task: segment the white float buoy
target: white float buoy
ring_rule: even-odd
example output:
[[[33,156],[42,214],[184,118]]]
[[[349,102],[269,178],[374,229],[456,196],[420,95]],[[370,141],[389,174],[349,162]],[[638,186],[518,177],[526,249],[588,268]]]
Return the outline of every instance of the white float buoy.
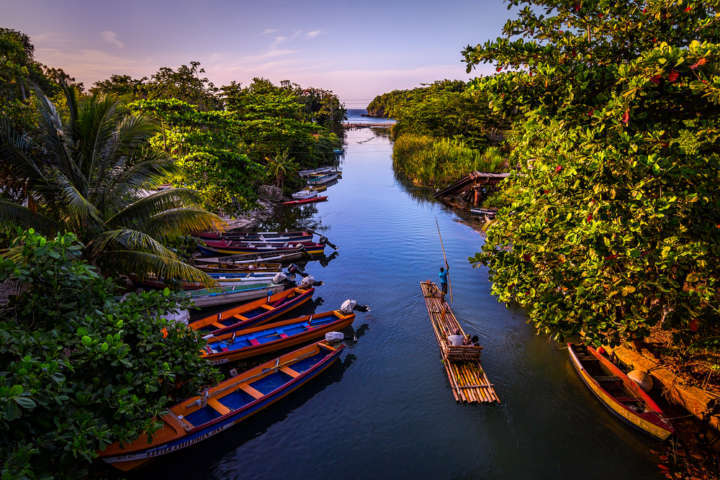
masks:
[[[646,371],[635,369],[627,374],[628,378],[629,378],[639,385],[645,392],[649,392],[653,387],[654,384],[652,376]]]

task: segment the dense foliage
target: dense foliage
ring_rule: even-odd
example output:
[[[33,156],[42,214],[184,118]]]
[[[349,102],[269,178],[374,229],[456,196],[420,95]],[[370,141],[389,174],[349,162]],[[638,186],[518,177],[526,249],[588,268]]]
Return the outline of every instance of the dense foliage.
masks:
[[[436,187],[452,182],[476,169],[494,171],[505,166],[505,162],[499,159],[500,153],[498,146],[502,145],[504,131],[508,125],[504,117],[492,111],[486,96],[461,81],[442,80],[426,86],[408,90],[395,90],[376,97],[367,107],[369,115],[391,117],[397,120],[391,131],[395,141],[393,157],[396,172],[417,184]]]
[[[511,161],[522,168],[506,182],[505,196],[510,205],[501,211],[497,222],[490,227],[483,253],[475,257],[490,267],[494,292],[503,302],[515,302],[525,307],[535,328],[559,338],[581,334],[594,343],[644,338],[654,325],[674,332],[676,346],[696,361],[717,364],[714,352],[720,351],[720,200],[718,189],[720,158],[718,148],[720,31],[718,2],[612,1],[599,0],[577,3],[549,0],[527,1],[512,0],[510,6],[524,5],[517,18],[506,23],[503,37],[463,51],[469,68],[480,62],[495,62],[499,71],[507,67],[508,72],[477,80],[473,87],[487,96],[494,111],[513,113],[516,120]]]
[[[393,152],[393,165],[396,173],[411,180],[417,184],[439,188],[458,179],[469,172],[475,171],[494,172],[503,170],[505,166],[505,159],[496,148],[491,147],[482,152],[468,147],[463,141],[444,138],[437,138],[412,134],[404,134],[395,141]]]
[[[182,306],[184,301],[171,295],[169,291],[126,295],[121,301],[116,295],[116,286],[80,258],[83,248],[71,233],[48,240],[30,231],[17,239],[15,260],[0,259],[0,283],[8,279],[21,285],[20,294],[11,298],[10,304],[0,310],[0,454],[3,479],[41,478],[83,478],[98,450],[117,440],[132,440],[144,431],[155,428],[155,418],[170,405],[192,394],[217,378],[215,372],[198,354],[203,341],[184,325],[165,320],[162,316]]]
[[[85,245],[84,256],[108,274],[131,273],[142,275],[153,273],[168,278],[208,280],[206,275],[181,261],[159,242],[161,238],[209,228],[219,224],[221,219],[195,206],[199,195],[189,190],[167,190],[148,195],[140,189],[151,186],[173,166],[173,160],[165,156],[160,156],[147,147],[148,140],[154,133],[154,126],[142,117],[121,113],[116,102],[109,98],[95,96],[78,101],[75,90],[65,87],[68,118],[63,118],[49,99],[39,92],[38,99],[41,126],[32,135],[17,131],[9,126],[0,130],[0,154],[9,165],[12,176],[23,182],[26,197],[15,201],[0,199],[0,221],[34,228],[46,233],[73,231]]]
[[[133,112],[149,115],[159,120],[162,128],[151,142],[155,150],[178,159],[179,170],[171,179],[175,185],[194,189],[202,194],[203,204],[207,207],[231,213],[248,208],[256,199],[259,185],[265,183],[285,184],[285,179],[295,170],[331,163],[334,159],[333,149],[339,146],[339,138],[328,129],[316,123],[292,88],[277,87],[266,80],[256,79],[249,87],[243,88],[236,84],[223,88],[225,110],[202,111],[192,105],[175,99],[163,100],[139,100],[128,105]],[[300,180],[294,179],[290,186],[298,186]]]

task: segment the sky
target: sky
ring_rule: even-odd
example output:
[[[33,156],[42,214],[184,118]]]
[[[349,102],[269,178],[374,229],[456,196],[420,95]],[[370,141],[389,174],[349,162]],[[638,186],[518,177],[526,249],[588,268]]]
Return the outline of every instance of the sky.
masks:
[[[234,80],[246,84],[255,76],[268,78],[276,83],[286,79],[302,85],[328,89],[337,93],[348,108],[363,108],[376,95],[395,89],[411,88],[445,78],[465,80],[492,71],[492,66],[481,66],[468,76],[460,53],[466,45],[474,45],[499,36],[509,13],[501,0],[458,1],[454,0],[315,1],[169,0],[0,0],[0,27],[13,28],[29,35],[35,47],[35,59],[47,65],[60,67],[87,87],[114,74],[128,74],[135,77],[149,76],[161,66],[176,67],[194,60],[200,61],[209,79],[219,86]]]

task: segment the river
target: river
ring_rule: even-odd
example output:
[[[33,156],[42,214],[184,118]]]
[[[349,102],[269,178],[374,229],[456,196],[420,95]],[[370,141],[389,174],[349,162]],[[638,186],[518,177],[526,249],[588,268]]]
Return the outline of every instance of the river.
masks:
[[[473,269],[466,259],[480,249],[484,237],[461,221],[453,211],[404,186],[392,173],[392,142],[380,131],[361,129],[347,132],[345,152],[341,159],[343,180],[328,189],[329,201],[305,209],[305,221],[320,229],[338,246],[338,255],[329,262],[307,264],[308,272],[326,283],[316,291],[324,301],[318,312],[335,308],[347,297],[372,305],[371,313],[359,313],[354,326],[357,342],[350,342],[341,362],[315,381],[257,416],[197,446],[156,461],[135,475],[142,478],[281,479],[322,479],[331,477],[353,479],[568,479],[659,479],[650,449],[652,441],[621,423],[600,405],[577,377],[562,346],[534,334],[521,310],[505,307],[492,296],[486,268]],[[482,362],[502,401],[500,405],[458,406],[452,397],[419,288],[420,280],[435,280],[443,258],[434,219],[438,218],[449,260],[456,315],[468,332],[479,335],[484,349]],[[351,122],[363,119],[351,111]]]

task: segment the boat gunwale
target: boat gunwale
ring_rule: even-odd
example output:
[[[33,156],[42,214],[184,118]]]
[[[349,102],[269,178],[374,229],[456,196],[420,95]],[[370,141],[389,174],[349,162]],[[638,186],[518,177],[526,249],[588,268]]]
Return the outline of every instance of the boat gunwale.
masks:
[[[582,362],[577,356],[572,343],[567,343],[568,348],[571,358],[571,362],[582,380],[598,400],[623,421],[653,437],[663,440],[674,433],[674,428],[657,405],[648,394],[643,391],[639,391],[627,386],[626,382],[633,382],[620,369],[589,346],[584,347],[618,378],[626,389],[631,389],[645,404],[650,410],[641,413],[633,410],[620,401],[597,381],[584,366]],[[668,433],[666,437],[662,438],[623,415],[620,415],[620,411],[616,406],[620,408],[630,416],[647,422]],[[604,394],[612,404],[598,394],[598,390]],[[588,379],[592,381],[592,386],[587,383]]]
[[[122,464],[137,463],[126,470],[131,469],[153,458],[165,455],[191,446],[215,435],[270,406],[277,401],[292,393],[301,386],[330,367],[339,357],[344,348],[343,343],[334,348],[322,340],[300,348],[253,368],[242,374],[247,374],[283,357],[316,347],[318,352],[323,349],[327,351],[326,355],[311,367],[270,392],[240,407],[210,421],[189,429],[182,429],[183,435],[155,445],[150,445],[125,453],[101,457],[103,461],[123,471]],[[201,433],[204,430],[211,430],[206,437],[195,439],[190,443],[168,451],[154,455],[149,452],[175,442],[188,441],[187,437]],[[177,414],[173,409],[202,397],[196,395],[168,409],[174,414],[164,414],[159,417],[170,428],[177,431],[175,418]],[[224,383],[237,382],[238,387],[228,392],[224,397],[240,388],[241,381],[237,375],[220,383],[212,388],[217,388]],[[241,417],[213,431],[212,428],[219,423],[228,421],[237,416]],[[240,415],[245,411],[262,404],[268,402],[258,409],[244,416]]]
[[[293,346],[317,335],[324,330],[347,327],[355,321],[355,314],[346,315],[336,310],[321,313],[325,316],[335,315],[335,320],[324,325],[312,326],[308,329],[293,335],[289,335],[285,338],[279,338],[262,344],[252,345],[233,351],[208,353],[204,351],[202,357],[215,365],[219,365],[281,349],[283,344],[287,344],[288,347]],[[244,335],[265,331],[286,326],[304,323],[309,316],[317,317],[322,314],[313,314],[273,323],[261,325],[245,330],[241,330],[237,333]],[[208,344],[224,341],[220,338],[208,338]],[[230,336],[229,332],[222,335],[223,337]]]

